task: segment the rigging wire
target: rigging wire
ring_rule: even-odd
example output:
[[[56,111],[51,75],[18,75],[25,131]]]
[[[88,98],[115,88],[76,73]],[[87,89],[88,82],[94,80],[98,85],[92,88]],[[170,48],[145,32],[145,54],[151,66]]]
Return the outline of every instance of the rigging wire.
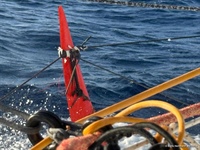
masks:
[[[192,35],[188,36],[181,36],[177,37],[165,38],[155,39],[149,40],[135,41],[123,42],[113,43],[103,44],[97,45],[85,46],[84,45],[85,49],[89,49],[101,47],[116,46],[127,45],[131,45],[145,43],[155,42],[168,41],[168,42],[174,40],[186,39],[195,38],[200,38],[200,35]]]
[[[60,57],[59,57],[56,59],[48,65],[41,70],[35,74],[30,78],[14,89],[12,90],[8,93],[2,97],[0,99],[0,109],[4,111],[9,111],[11,112],[19,115],[26,119],[27,118],[29,117],[29,114],[20,111],[10,107],[6,106],[2,103],[1,102],[10,96],[18,90],[24,85],[34,78],[49,67],[60,59]],[[122,42],[118,43],[104,44],[101,45],[87,46],[86,47],[82,44],[85,44],[91,37],[88,38],[81,44],[84,50],[86,49],[93,48],[108,46],[116,46],[123,45],[134,44],[147,43],[152,42],[167,41],[183,39],[194,38],[199,38],[200,36],[200,35],[195,35],[191,36],[185,36],[179,37],[165,38],[149,40],[139,41]],[[145,88],[150,88],[133,80],[119,74],[113,72],[109,70],[94,64],[81,58],[79,58],[83,61],[99,68],[111,73],[120,77],[126,80],[141,86]],[[189,104],[179,101],[181,100],[177,100],[175,101],[177,101],[185,105],[189,105]],[[172,98],[166,95],[162,94],[163,95],[171,99],[175,100],[174,98]]]
[[[48,68],[60,59],[60,57],[59,57],[56,59],[41,70],[28,79],[18,86],[2,97],[1,96],[0,101],[2,101],[9,97],[10,96],[18,90],[24,85],[37,76]]]
[[[91,2],[95,2],[107,4],[112,4],[124,6],[146,8],[163,9],[173,10],[188,11],[200,11],[200,7],[186,6],[171,5],[163,4],[150,3],[140,2],[123,1],[111,0],[84,0],[82,1]]]
[[[146,89],[147,89],[151,88],[134,80],[122,75],[118,73],[116,73],[112,71],[101,66],[95,64],[91,62],[81,58],[79,59],[82,60],[82,61],[98,68],[108,72],[114,75],[119,76],[119,77],[128,81],[131,83],[133,83],[142,87]],[[180,100],[177,99],[171,96],[165,95],[167,94],[159,93],[158,94],[170,99],[178,102],[186,106],[190,105],[189,104]]]
[[[25,81],[21,84],[6,94],[2,97],[0,99],[0,110],[4,111],[5,112],[10,112],[16,115],[23,117],[24,119],[28,119],[26,118],[30,117],[30,114],[23,112],[9,106],[6,106],[6,105],[2,103],[2,101],[9,97],[22,87],[24,85],[31,80],[37,76],[42,72],[48,68],[60,59],[60,57],[59,57],[56,59],[41,70],[35,74],[27,80]]]

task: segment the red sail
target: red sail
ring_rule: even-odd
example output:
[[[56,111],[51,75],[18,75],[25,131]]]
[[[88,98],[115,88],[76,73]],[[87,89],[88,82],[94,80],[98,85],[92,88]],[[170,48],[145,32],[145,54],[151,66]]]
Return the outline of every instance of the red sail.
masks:
[[[94,112],[92,104],[90,100],[89,101],[89,96],[84,82],[79,64],[77,65],[76,66],[76,77],[77,75],[76,81],[74,77],[70,85],[69,84],[73,69],[70,62],[70,58],[69,57],[67,58],[62,58],[63,70],[65,82],[66,90],[68,86],[69,86],[68,91],[67,89],[66,95],[68,106],[70,117],[72,121],[75,121],[93,113]],[[64,50],[69,51],[71,46],[72,49],[74,46],[71,36],[67,21],[65,15],[65,14],[63,9],[61,5],[58,9],[59,14],[60,32],[60,47]],[[78,84],[79,88],[80,89],[81,89],[82,94],[80,97],[80,94],[76,94],[77,86]]]

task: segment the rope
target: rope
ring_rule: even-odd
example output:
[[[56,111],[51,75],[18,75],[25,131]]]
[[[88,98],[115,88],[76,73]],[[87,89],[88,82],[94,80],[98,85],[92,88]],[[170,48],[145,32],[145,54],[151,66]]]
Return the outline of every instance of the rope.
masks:
[[[69,83],[66,89],[66,93],[67,93],[72,82],[72,80],[74,76],[76,69],[77,64],[78,66],[78,62],[76,62],[75,66],[73,68],[72,73],[70,77]]]
[[[185,119],[196,116],[200,115],[200,102],[183,108],[181,110],[180,108],[180,112],[182,113],[184,119]],[[172,113],[167,113],[165,114],[164,114],[154,117],[149,118],[148,120],[154,122],[158,123],[156,124],[169,125],[171,123],[176,122],[176,119]]]
[[[113,46],[128,45],[132,45],[144,43],[156,42],[167,41],[178,40],[183,39],[198,38],[200,37],[200,35],[192,35],[190,36],[175,37],[169,38],[154,39],[150,40],[136,41],[124,42],[114,43],[97,45],[86,46],[85,49],[89,49],[101,47]]]
[[[141,2],[137,2],[123,1],[107,0],[85,0],[83,1],[91,2],[95,2],[107,4],[112,4],[125,6],[136,7],[148,8],[161,9],[175,10],[188,11],[200,11],[200,7],[184,6],[171,5],[161,4],[153,4]]]
[[[28,113],[24,112],[21,111],[16,109],[9,106],[7,106],[4,104],[0,102],[0,109],[5,112],[11,112],[13,114],[20,116],[24,119],[28,119],[30,116]],[[0,122],[1,124],[1,120]]]
[[[114,72],[110,70],[95,64],[91,62],[81,58],[79,59],[82,60],[82,61],[98,68],[108,72],[114,75],[119,76],[119,77],[128,81],[130,81],[130,83],[133,83],[142,87],[146,89],[147,89],[151,88],[147,86],[137,82],[137,81],[134,80],[120,74]],[[180,100],[177,99],[171,96],[165,95],[167,94],[159,93],[157,94],[160,95],[175,101],[180,103],[186,106],[190,105],[189,104]]]
[[[3,118],[0,118],[0,123],[5,125],[11,128],[19,131],[24,132],[27,134],[35,134],[39,132],[40,130],[40,126],[34,127],[27,127],[22,125],[18,125],[13,122],[7,120]]]

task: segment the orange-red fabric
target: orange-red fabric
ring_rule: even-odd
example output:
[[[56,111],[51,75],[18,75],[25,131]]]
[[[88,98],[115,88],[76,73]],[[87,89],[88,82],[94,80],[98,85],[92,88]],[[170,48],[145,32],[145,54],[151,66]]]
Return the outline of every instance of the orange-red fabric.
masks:
[[[88,150],[89,146],[93,143],[94,143],[101,134],[102,133],[96,132],[98,133],[91,134],[84,136],[75,137],[66,139],[67,140],[63,140],[57,148],[56,150]]]

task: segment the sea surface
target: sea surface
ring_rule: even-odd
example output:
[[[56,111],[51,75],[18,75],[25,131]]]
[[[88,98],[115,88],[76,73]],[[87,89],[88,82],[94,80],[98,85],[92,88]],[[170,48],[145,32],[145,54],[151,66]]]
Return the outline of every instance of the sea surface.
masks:
[[[81,68],[88,91],[93,104],[96,110],[99,110],[143,91],[154,86],[199,67],[200,63],[200,48],[199,44],[200,38],[188,38],[176,40],[171,40],[169,38],[187,36],[200,35],[200,12],[194,12],[174,10],[165,10],[146,8],[141,8],[94,3],[80,0],[0,0],[0,97],[2,97],[31,77],[52,62],[58,57],[57,50],[59,43],[58,6],[62,5],[66,13],[74,43],[75,45],[79,45],[87,38],[91,35],[91,38],[85,45],[89,47],[87,50],[81,52],[81,57],[86,60],[123,76],[132,80],[131,82],[119,76],[115,75],[84,62],[80,61]],[[64,119],[69,117],[66,103],[64,82],[63,78],[61,61],[58,61],[18,90],[1,101],[4,105],[9,106],[30,114],[33,114],[40,110],[48,110],[53,112]],[[166,101],[180,108],[190,104],[198,103],[200,99],[200,78],[197,77],[193,79],[166,91],[161,95],[154,96],[153,99],[157,99]],[[25,150],[31,147],[31,145],[25,134],[0,124],[0,150],[8,149]],[[200,7],[200,1],[196,0],[143,0],[143,2],[174,5],[193,6]],[[170,40],[116,46],[101,46],[94,49],[89,46],[122,42],[135,41],[143,41],[166,38]],[[133,116],[144,117],[150,117],[163,112],[161,109],[150,109],[134,113]],[[0,111],[1,117],[14,121],[20,118],[7,112]],[[192,135],[197,136],[200,132],[199,126],[188,130]]]

